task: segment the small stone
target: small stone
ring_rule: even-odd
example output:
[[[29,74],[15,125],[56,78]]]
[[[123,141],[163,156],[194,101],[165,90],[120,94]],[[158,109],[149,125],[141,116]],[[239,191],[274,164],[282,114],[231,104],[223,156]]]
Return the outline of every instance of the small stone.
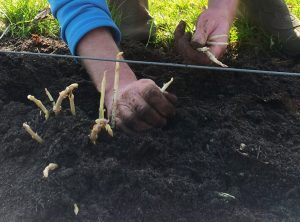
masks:
[[[240,148],[239,148],[241,151],[245,149],[246,148],[246,144],[242,143],[240,144]]]

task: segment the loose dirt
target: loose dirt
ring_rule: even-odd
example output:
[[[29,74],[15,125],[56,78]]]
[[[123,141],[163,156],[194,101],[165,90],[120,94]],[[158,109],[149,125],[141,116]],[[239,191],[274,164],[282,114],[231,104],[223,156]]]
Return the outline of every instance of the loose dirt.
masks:
[[[74,61],[61,59],[25,57],[15,57],[0,55],[0,62],[0,212],[0,221],[131,221],[168,222],[231,221],[300,221],[300,117],[299,113],[300,91],[300,78],[259,76],[251,74],[239,74],[138,65],[131,65],[139,78],[151,78],[160,86],[174,76],[174,82],[169,90],[178,96],[177,115],[171,119],[166,127],[131,136],[117,130],[114,139],[102,134],[96,145],[90,143],[88,135],[98,111],[99,95],[85,71]],[[280,55],[269,55],[259,56],[253,48],[246,51],[233,51],[227,54],[224,63],[233,67],[282,70],[300,72],[299,61],[288,59]],[[45,102],[48,107],[52,107],[44,92],[45,87],[57,98],[58,92],[76,81],[80,87],[74,92],[77,109],[77,116],[71,116],[67,101],[63,103],[64,112],[57,116],[53,115],[46,121],[34,104],[26,99],[28,94],[33,95]],[[22,50],[51,53],[69,53],[64,44],[59,41],[46,39],[36,42],[29,39],[9,41],[1,44],[3,49]],[[123,43],[126,58],[131,59],[170,62],[179,62],[178,58],[171,53],[161,49],[146,48],[139,43]],[[42,145],[32,140],[22,127],[23,122],[27,122],[46,141]],[[49,174],[47,179],[43,178],[42,171],[51,162],[59,164],[59,168]],[[79,214],[75,216],[74,209],[75,202],[79,208]]]

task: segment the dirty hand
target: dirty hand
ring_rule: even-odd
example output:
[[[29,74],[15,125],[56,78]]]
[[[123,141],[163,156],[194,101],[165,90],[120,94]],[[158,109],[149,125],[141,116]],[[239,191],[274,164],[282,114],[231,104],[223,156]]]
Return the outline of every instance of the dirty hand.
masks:
[[[197,23],[195,32],[192,38],[192,44],[198,44],[202,46],[206,44],[209,46],[210,50],[215,56],[216,58],[220,58],[224,53],[227,47],[228,43],[228,37],[231,25],[232,19],[224,9],[211,9],[209,8],[202,12],[199,17]]]
[[[217,59],[221,57],[225,51],[227,46],[228,38],[228,34],[230,29],[231,23],[231,18],[227,18],[226,13],[219,9],[207,9],[201,13],[198,19],[195,32],[193,37],[191,33],[185,32],[186,24],[183,20],[180,22],[175,31],[175,48],[178,53],[184,58],[184,62],[188,63],[197,64],[210,64],[211,62],[206,55],[197,51],[196,48],[207,46],[210,48],[210,52],[215,55]]]
[[[176,96],[166,92],[162,93],[159,88],[152,80],[148,79],[141,79],[128,84],[124,89],[120,89],[118,103],[117,101],[117,106],[116,123],[117,127],[121,129],[126,132],[136,132],[146,130],[155,127],[162,127],[167,123],[167,118],[175,115],[175,108]]]

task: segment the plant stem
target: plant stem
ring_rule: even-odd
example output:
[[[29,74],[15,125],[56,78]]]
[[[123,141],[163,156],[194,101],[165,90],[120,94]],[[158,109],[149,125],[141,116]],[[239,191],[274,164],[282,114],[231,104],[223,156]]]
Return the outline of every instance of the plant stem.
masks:
[[[40,136],[39,137],[37,133],[35,133],[27,123],[23,123],[23,127],[26,131],[28,133],[31,135],[32,139],[36,140],[38,143],[42,143],[44,142],[42,138]]]
[[[45,92],[49,99],[52,104],[53,108],[55,106],[55,102],[51,94],[48,90],[49,89],[45,88]]]
[[[53,112],[54,110],[55,114],[58,114],[61,110],[61,104],[64,99],[76,88],[78,88],[78,84],[76,83],[71,84],[70,86],[66,87],[66,89],[65,90],[60,92],[59,95],[59,96],[56,103],[53,108]]]
[[[214,54],[210,52],[208,47],[203,47],[201,48],[197,48],[197,51],[201,52],[207,55],[208,58],[213,62],[219,65],[220,66],[225,68],[228,67],[228,66],[224,64],[216,58]]]
[[[115,72],[114,86],[113,93],[112,111],[111,120],[112,129],[113,128],[115,128],[115,121],[117,105],[118,93],[119,85],[120,67],[120,63],[116,61]],[[120,60],[122,58],[123,52],[119,52],[116,57],[117,60]]]
[[[49,171],[52,171],[58,168],[58,164],[54,163],[51,163],[46,167],[45,168],[43,171],[43,176],[44,178],[48,178],[49,174]]]
[[[105,93],[106,87],[106,75],[107,71],[104,71],[104,73],[101,85],[101,93],[100,98],[99,113],[99,119],[104,119],[104,111],[105,113],[104,106]]]
[[[35,104],[44,112],[45,116],[46,121],[49,117],[49,112],[40,100],[36,99],[34,96],[30,95],[28,95],[27,98],[31,101],[35,103]]]
[[[161,92],[165,92],[168,87],[170,86],[173,81],[173,76],[170,81],[166,83],[165,82],[162,88],[161,87]]]
[[[72,115],[74,115],[75,117],[76,113],[74,99],[74,94],[71,92],[68,97],[69,98],[70,108]]]

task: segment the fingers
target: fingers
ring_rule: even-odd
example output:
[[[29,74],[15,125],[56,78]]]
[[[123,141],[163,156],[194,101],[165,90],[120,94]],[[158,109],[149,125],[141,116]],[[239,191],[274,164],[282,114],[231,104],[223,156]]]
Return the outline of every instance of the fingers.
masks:
[[[175,108],[173,104],[167,99],[154,82],[152,82],[154,83],[149,85],[144,89],[146,90],[142,91],[141,95],[148,104],[161,115],[164,117],[174,116],[175,114]]]
[[[176,28],[175,33],[174,31],[175,39],[174,44],[176,52],[183,57],[184,63],[191,64],[210,64],[211,62],[205,54],[201,53],[200,53],[195,49],[201,47],[201,44],[198,42],[191,42],[192,35],[188,32],[185,32],[186,24],[184,21],[181,21]]]
[[[193,48],[192,47],[188,42],[188,46],[187,44],[185,52],[184,60],[186,63],[195,64],[210,64],[211,62],[208,58],[204,53],[201,53]]]
[[[164,96],[165,96],[167,100],[168,98],[168,101],[172,103],[174,105],[175,105],[177,101],[177,97],[174,95],[170,93],[166,92],[164,92]]]
[[[128,128],[125,124],[124,125],[122,119],[118,117],[116,117],[116,125],[117,129],[120,129],[128,134],[135,134],[135,133],[132,129]]]
[[[210,48],[210,52],[218,59],[222,57],[225,52],[227,47],[225,46],[211,46]]]
[[[175,115],[175,103],[177,99],[176,96],[166,92],[162,93],[160,89],[152,80],[148,79],[142,79],[133,83],[127,87],[120,95],[117,106],[117,114],[116,119],[117,127],[128,133],[143,131],[147,130],[154,127],[160,128],[164,126],[167,122],[167,118],[171,116]]]
[[[215,20],[210,20],[212,19],[207,18],[205,14],[201,14],[198,19],[196,27],[196,31],[193,36],[192,38],[192,42],[196,42],[203,46],[205,45],[207,41],[209,36],[213,31],[215,29],[216,23],[215,25]]]
[[[186,26],[186,22],[181,20],[177,26],[175,30],[174,35],[175,39],[179,39],[184,35]]]
[[[180,21],[180,22],[177,26],[174,33],[174,47],[177,52],[177,53],[181,54],[182,49],[180,42],[185,33],[186,23],[184,21]]]
[[[117,120],[118,118],[117,125],[118,127],[127,132],[133,132],[144,131],[149,129],[153,127],[152,126],[148,124],[139,118],[139,117],[136,113],[132,111],[131,107],[130,107],[126,105],[121,105],[119,106],[118,107],[118,115]]]
[[[230,27],[229,24],[226,23],[214,30],[209,37],[208,42],[211,46],[210,47],[210,52],[214,54],[216,58],[221,58],[226,50],[228,41],[228,36]],[[221,44],[218,44],[219,43]]]
[[[195,43],[199,45],[193,47],[191,44],[191,33],[186,33],[182,34],[181,29],[182,28],[178,28],[177,32],[177,36],[175,40],[175,48],[178,54],[182,56],[184,61],[184,63],[193,64],[200,64],[198,63],[206,64],[210,64],[210,62],[206,55],[197,51],[196,48],[200,47],[199,43]]]

